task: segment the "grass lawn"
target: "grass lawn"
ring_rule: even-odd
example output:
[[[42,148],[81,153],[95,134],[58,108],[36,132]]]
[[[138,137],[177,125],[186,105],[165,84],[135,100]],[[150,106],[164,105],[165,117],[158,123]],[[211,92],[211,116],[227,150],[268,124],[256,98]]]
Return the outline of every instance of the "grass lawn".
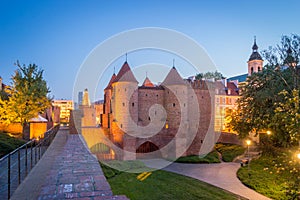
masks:
[[[9,153],[18,147],[26,143],[25,142],[24,140],[18,139],[14,137],[9,136],[7,133],[0,132],[0,157],[1,157],[6,154]]]
[[[204,157],[202,158],[196,155],[187,156],[178,158],[175,162],[182,163],[220,163],[219,155],[217,151],[215,150],[214,150],[208,154]]]
[[[300,182],[300,162],[296,160],[294,151],[285,149],[286,150],[279,149],[275,150],[277,155],[264,155],[259,158],[255,160],[251,161],[249,170],[248,172],[248,167],[243,167],[239,169],[238,174],[239,179],[246,185],[260,193],[265,195],[273,199],[294,199],[297,192],[296,191],[298,188],[298,193],[300,187],[299,182],[297,186],[297,177]]]
[[[225,162],[232,162],[237,156],[241,155],[245,152],[245,148],[239,145],[231,144],[227,144],[218,143],[215,147],[217,151],[221,153],[222,157],[222,160]]]
[[[225,191],[205,183],[192,178],[187,177],[173,173],[161,170],[154,171],[148,172],[148,176],[144,179],[141,173],[133,173],[123,172],[113,169],[102,164],[102,168],[105,175],[115,195],[125,195],[132,200],[149,199],[197,199],[216,200],[220,199],[224,200],[229,199],[238,199],[235,195],[228,193]],[[143,165],[144,164],[138,163],[137,165],[131,162],[131,167],[139,171],[147,171],[150,170]],[[131,168],[125,165],[125,169],[126,167],[130,172]]]

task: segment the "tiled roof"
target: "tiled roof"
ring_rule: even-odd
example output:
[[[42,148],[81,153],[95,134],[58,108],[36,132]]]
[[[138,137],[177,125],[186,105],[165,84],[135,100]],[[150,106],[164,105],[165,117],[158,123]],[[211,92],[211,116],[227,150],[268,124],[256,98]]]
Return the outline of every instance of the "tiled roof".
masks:
[[[134,82],[138,83],[138,82],[134,76],[127,62],[128,61],[126,61],[121,68],[118,74],[113,82],[113,83],[116,82]]]
[[[162,85],[186,85],[186,84],[182,78],[179,74],[175,67],[172,67],[172,68],[162,83]]]
[[[237,86],[232,82],[227,82],[227,95],[236,96],[240,95],[239,94],[239,92],[237,91],[239,91]],[[230,94],[229,92],[230,89]]]
[[[115,73],[114,73],[111,78],[107,86],[104,90],[112,89],[112,84],[116,78],[116,77]]]
[[[146,77],[142,85],[142,86],[149,87],[154,87],[154,84],[150,81],[148,77]]]

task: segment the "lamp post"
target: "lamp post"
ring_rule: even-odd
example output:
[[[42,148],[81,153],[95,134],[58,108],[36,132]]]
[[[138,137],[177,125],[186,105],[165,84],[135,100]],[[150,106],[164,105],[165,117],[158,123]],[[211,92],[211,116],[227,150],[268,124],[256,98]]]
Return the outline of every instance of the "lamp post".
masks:
[[[246,140],[247,148],[248,162],[248,174],[249,172],[250,164],[250,160],[249,147],[251,143],[251,140],[247,139],[249,140]]]
[[[300,151],[299,153],[298,151],[297,156],[299,163],[298,175],[297,179],[298,177],[298,187],[299,189],[300,177]],[[300,191],[298,191],[298,198],[300,198]]]

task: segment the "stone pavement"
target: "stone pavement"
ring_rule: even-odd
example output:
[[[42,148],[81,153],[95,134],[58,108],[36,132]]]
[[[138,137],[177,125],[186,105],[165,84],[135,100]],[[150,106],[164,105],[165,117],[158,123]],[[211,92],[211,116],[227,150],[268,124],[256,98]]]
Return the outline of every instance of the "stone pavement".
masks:
[[[165,170],[181,174],[187,176],[192,177],[197,179],[208,183],[236,194],[251,200],[270,200],[266,197],[243,185],[236,175],[238,168],[239,170],[240,164],[238,163],[229,163],[207,164],[191,164],[173,163],[170,165],[163,169]]]
[[[114,196],[109,185],[104,176],[100,166],[96,158],[92,156],[90,152],[87,150],[77,134],[69,134],[67,130],[60,130],[48,150],[40,161],[19,187],[13,195],[11,199],[38,199],[42,200],[47,199],[92,199],[96,200],[101,199],[127,199],[126,196]]]

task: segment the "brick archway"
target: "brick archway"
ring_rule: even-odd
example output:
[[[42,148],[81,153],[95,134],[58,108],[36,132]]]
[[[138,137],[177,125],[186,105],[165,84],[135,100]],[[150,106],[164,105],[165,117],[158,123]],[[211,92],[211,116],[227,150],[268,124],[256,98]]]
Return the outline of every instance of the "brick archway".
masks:
[[[138,147],[136,151],[137,155],[137,158],[160,158],[161,156],[161,152],[159,151],[159,147],[153,143],[149,141],[147,141],[145,142]],[[149,154],[150,153],[152,154]]]
[[[107,145],[103,143],[98,143],[94,145],[90,148],[90,149],[93,154],[99,159],[97,160],[110,160],[115,159],[115,151]]]

